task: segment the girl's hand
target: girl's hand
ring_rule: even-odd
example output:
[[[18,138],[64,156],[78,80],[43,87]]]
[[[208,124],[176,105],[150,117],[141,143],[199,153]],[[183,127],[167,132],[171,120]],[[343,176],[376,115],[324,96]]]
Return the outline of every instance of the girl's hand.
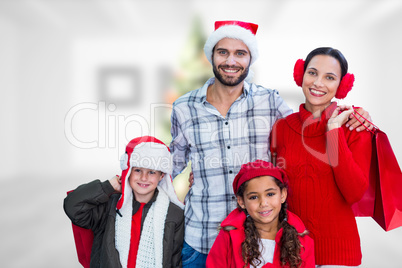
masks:
[[[333,129],[341,127],[341,126],[349,120],[349,116],[354,112],[353,108],[350,106],[342,105],[338,107],[337,107],[333,113],[331,117],[328,121],[327,126],[328,131],[332,130]],[[341,113],[339,112],[342,111]]]
[[[115,191],[115,192],[120,193],[122,192],[121,179],[117,174],[116,176],[115,176],[109,180],[110,184],[111,184]]]

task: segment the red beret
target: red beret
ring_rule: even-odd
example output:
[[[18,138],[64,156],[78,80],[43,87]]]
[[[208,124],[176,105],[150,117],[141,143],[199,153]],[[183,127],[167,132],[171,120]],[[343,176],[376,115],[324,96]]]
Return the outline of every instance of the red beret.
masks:
[[[277,179],[283,183],[287,183],[287,178],[285,173],[281,168],[275,167],[272,163],[261,160],[255,160],[257,161],[247,163],[242,165],[239,172],[236,176],[233,183],[233,188],[235,195],[237,192],[239,187],[245,182],[254,178],[262,176],[271,176]]]

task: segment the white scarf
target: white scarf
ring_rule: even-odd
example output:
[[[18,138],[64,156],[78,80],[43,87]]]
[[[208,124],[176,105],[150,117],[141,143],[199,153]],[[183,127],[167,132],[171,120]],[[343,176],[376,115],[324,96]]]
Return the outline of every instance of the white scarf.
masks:
[[[170,201],[168,195],[158,186],[159,192],[155,202],[152,205],[148,212],[143,224],[136,261],[136,267],[141,268],[150,268],[148,267],[162,268],[163,256],[163,242],[165,221]],[[132,214],[132,194],[127,202],[120,211],[123,217],[116,215],[116,223],[115,228],[116,236],[116,249],[118,250],[122,267],[127,267],[128,258],[130,246]]]

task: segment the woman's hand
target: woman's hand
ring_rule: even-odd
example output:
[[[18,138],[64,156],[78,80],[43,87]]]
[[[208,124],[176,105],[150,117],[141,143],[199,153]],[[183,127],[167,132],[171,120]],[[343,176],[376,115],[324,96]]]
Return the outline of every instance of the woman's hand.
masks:
[[[328,121],[327,126],[328,131],[332,130],[333,129],[341,127],[341,126],[349,120],[349,116],[354,112],[353,108],[351,106],[341,105],[342,106],[338,106],[334,111],[331,117]]]
[[[121,179],[117,174],[116,176],[115,176],[109,180],[110,184],[111,184],[115,191],[115,192],[120,193],[122,192]]]

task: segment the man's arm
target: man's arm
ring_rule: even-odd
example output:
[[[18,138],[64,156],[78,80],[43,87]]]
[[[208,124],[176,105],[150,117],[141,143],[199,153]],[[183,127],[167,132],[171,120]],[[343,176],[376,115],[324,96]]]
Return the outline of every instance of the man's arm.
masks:
[[[186,166],[189,159],[189,147],[186,139],[183,133],[181,126],[180,118],[180,114],[174,106],[173,107],[171,118],[171,129],[172,141],[170,144],[170,150],[172,155],[173,161],[173,168],[172,177],[174,178],[183,171]]]
[[[276,115],[276,120],[283,118],[293,113],[293,111],[282,98],[276,90],[274,90],[275,94],[274,95],[274,99],[277,112]],[[273,123],[275,123],[274,121]]]

